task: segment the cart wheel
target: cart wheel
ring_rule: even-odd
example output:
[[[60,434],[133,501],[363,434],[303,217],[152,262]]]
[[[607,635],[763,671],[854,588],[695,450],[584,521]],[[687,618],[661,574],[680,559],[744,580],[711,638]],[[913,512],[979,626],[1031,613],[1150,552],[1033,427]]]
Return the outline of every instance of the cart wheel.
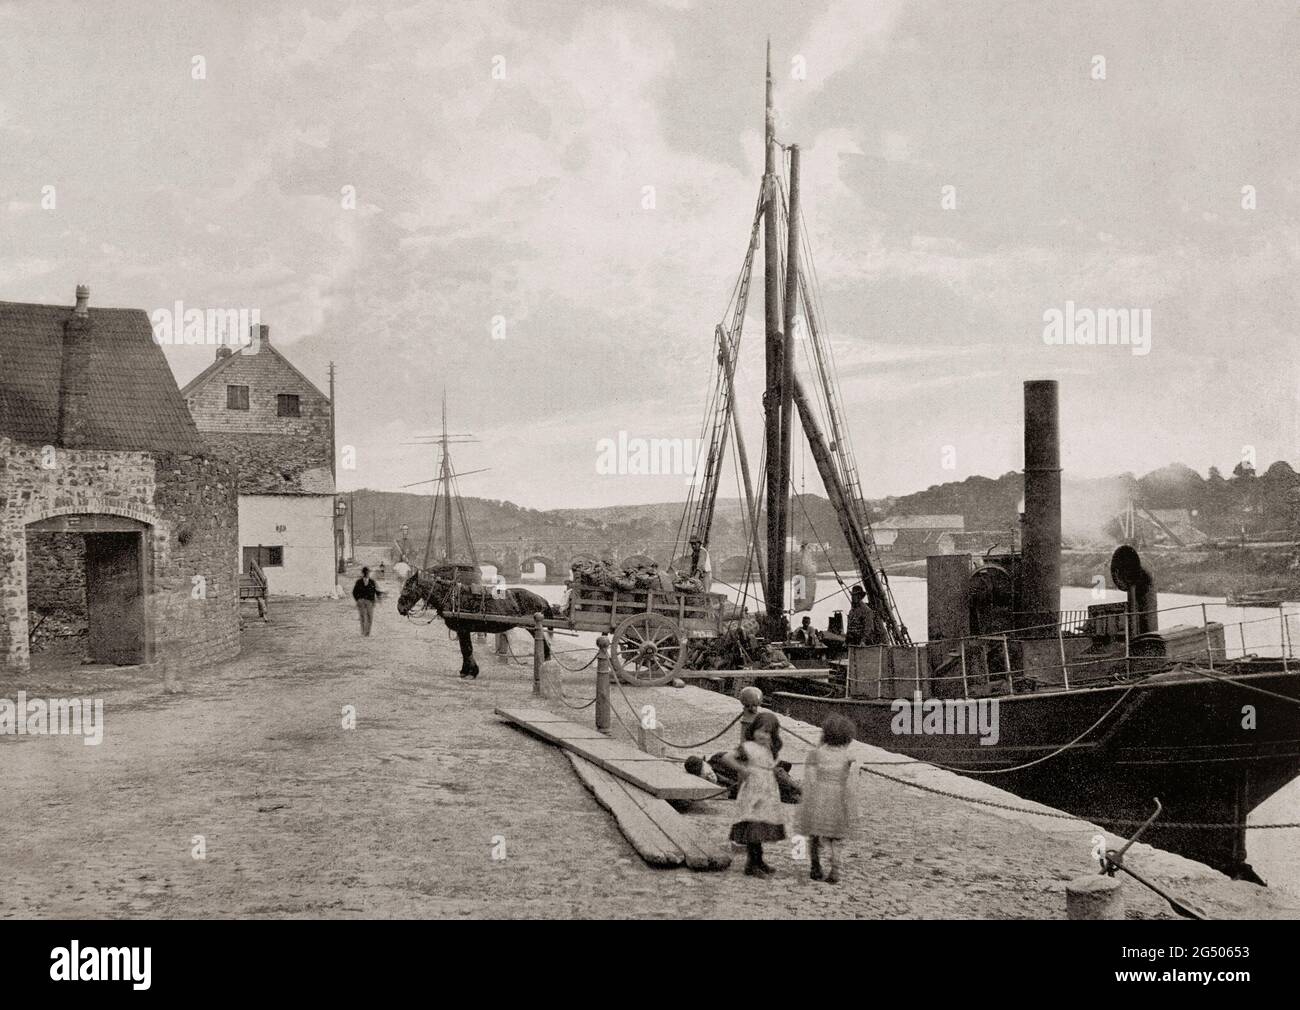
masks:
[[[682,664],[686,650],[686,640],[675,622],[661,615],[653,613],[639,613],[626,618],[614,629],[611,659],[614,670],[622,683],[637,686],[661,686],[670,682]]]

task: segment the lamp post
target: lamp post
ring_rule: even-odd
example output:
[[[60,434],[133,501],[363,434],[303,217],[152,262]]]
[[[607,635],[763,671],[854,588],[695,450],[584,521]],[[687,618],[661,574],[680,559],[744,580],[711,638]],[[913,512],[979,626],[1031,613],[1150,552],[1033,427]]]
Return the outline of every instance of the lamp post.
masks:
[[[403,523],[400,528],[401,534],[401,551],[402,555],[401,560],[405,563],[409,549],[408,536],[409,528],[408,524]]]
[[[343,519],[347,511],[347,503],[341,499],[336,498],[335,507],[335,518],[332,531],[334,544],[335,568],[335,584],[338,585],[337,575],[342,573],[344,569],[344,559],[341,541],[343,537]]]

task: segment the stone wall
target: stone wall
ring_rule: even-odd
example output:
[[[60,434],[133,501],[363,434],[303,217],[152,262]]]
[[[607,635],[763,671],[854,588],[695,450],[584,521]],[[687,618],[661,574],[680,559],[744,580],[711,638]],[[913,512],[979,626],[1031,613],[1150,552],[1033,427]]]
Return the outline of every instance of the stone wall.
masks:
[[[238,353],[233,355],[226,366],[208,382],[187,394],[186,402],[200,432],[256,433],[307,437],[323,442],[326,466],[331,456],[329,436],[329,401],[268,345],[256,354]],[[249,386],[249,410],[232,410],[227,408],[227,385]],[[301,416],[297,418],[277,416],[277,393],[299,395]]]
[[[232,658],[239,653],[239,600],[238,483],[235,467],[215,457],[160,454],[156,456],[157,487],[154,502],[155,512],[165,520],[155,535],[155,551],[161,562],[155,564],[152,602],[154,613],[156,659],[173,663],[182,676],[185,669]]]
[[[85,635],[87,627],[85,565],[85,540],[81,535],[63,533],[29,532],[26,537],[27,555],[28,618],[32,639],[32,651],[39,651],[43,643]]]
[[[195,424],[214,453],[238,465],[242,494],[332,494],[334,490],[329,400],[266,343],[257,354],[234,353],[220,370],[188,393],[186,400]],[[299,397],[300,417],[278,416],[278,394],[293,394]],[[227,407],[227,386],[248,386],[248,410]]]
[[[0,626],[0,668],[9,673],[26,670],[29,661],[28,524],[54,516],[72,514],[108,514],[124,516],[149,525],[145,546],[148,574],[145,616],[146,650],[152,662],[170,661],[183,671],[186,665],[223,661],[239,653],[237,498],[236,472],[230,464],[212,457],[30,446],[0,436],[0,607],[5,621]],[[40,582],[47,567],[38,558],[34,570],[37,599],[54,590]]]

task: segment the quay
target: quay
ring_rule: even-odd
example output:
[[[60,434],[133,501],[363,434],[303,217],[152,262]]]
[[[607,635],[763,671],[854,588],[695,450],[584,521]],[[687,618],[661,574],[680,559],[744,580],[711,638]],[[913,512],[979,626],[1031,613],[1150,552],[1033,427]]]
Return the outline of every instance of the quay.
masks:
[[[591,726],[592,710],[533,695],[532,661],[500,663],[482,646],[478,680],[459,679],[459,651],[441,622],[404,621],[394,611],[396,584],[389,582],[370,638],[361,638],[351,601],[275,599],[270,623],[246,619],[240,656],[222,665],[177,674],[180,692],[166,695],[153,669],[102,667],[18,675],[0,694],[104,699],[104,737],[96,747],[74,737],[0,736],[0,858],[10,881],[0,898],[2,917],[420,917],[1065,918],[1065,883],[1096,871],[1091,852],[1096,826],[976,805],[868,775],[859,775],[862,834],[849,845],[839,886],[813,882],[787,842],[767,847],[778,876],[765,881],[742,876],[743,858],[719,872],[651,868],[643,862],[581,781],[563,751],[500,719],[496,708],[544,709]],[[1147,877],[1217,918],[1300,917],[1300,898],[1231,880],[1202,865],[1137,844],[1127,859]],[[731,697],[690,686],[624,689],[635,708],[651,704],[669,741],[701,741],[735,718],[740,705]],[[918,764],[882,771],[936,789],[1032,809],[1035,805],[981,783]],[[683,815],[701,836],[725,846],[735,804],[713,799],[692,804]],[[1167,904],[1131,881],[1124,882],[1129,917],[1175,918]],[[590,668],[559,677],[568,702],[579,705],[593,697],[595,676]],[[615,685],[611,739],[633,743],[634,716]],[[721,739],[675,755],[714,753],[738,742],[735,725]],[[800,763],[807,745],[787,733],[782,758]],[[861,761],[897,761],[897,755],[855,743]],[[568,667],[584,664],[591,650],[559,656]],[[557,650],[578,648],[585,640],[556,637]],[[815,728],[787,720],[799,734],[815,739]]]

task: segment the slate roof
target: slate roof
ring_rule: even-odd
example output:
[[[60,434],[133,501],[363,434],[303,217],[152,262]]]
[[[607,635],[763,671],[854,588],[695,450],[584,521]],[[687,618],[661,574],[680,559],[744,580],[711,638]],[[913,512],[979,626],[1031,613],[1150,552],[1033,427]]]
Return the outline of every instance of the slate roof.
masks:
[[[90,308],[90,386],[85,407],[86,448],[167,451],[201,454],[206,451],[160,346],[155,342],[149,316],[141,309]],[[35,445],[57,444],[64,322],[72,315],[71,306],[0,302],[0,435]]]

